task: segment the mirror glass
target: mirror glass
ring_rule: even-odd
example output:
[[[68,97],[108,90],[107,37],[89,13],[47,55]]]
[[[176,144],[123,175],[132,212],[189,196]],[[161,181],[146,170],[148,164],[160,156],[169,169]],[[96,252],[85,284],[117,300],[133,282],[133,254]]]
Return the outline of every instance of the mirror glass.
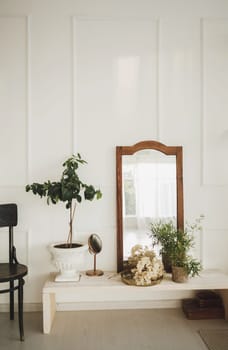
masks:
[[[158,219],[176,219],[178,229],[183,227],[184,216],[183,211],[183,188],[182,165],[182,146],[168,146],[156,141],[143,141],[131,146],[116,146],[116,168],[117,190],[117,272],[123,271],[124,263],[131,254],[131,248],[137,244],[151,246],[151,239],[149,238],[150,228],[150,221]]]
[[[123,259],[126,260],[130,256],[132,247],[137,244],[151,246],[151,240],[148,235],[149,231],[149,225],[152,220],[160,218],[163,219],[169,219],[176,218],[177,213],[176,192],[176,157],[172,155],[168,156],[155,150],[147,149],[136,152],[132,155],[124,155],[122,158],[122,192],[123,204],[122,208],[123,212]]]
[[[101,252],[102,248],[102,242],[100,238],[97,234],[91,234],[88,240],[89,252],[90,250],[91,254],[97,254]]]

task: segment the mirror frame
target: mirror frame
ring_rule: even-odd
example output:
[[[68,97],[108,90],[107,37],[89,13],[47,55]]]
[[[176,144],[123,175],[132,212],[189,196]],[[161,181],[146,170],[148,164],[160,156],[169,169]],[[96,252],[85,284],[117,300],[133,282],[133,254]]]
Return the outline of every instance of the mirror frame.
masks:
[[[123,269],[123,214],[122,191],[122,155],[133,155],[135,152],[147,149],[155,150],[163,153],[166,155],[172,155],[176,156],[176,181],[177,191],[176,195],[177,201],[177,227],[183,230],[184,224],[184,213],[183,190],[183,163],[182,146],[167,146],[157,141],[142,141],[130,146],[116,146],[116,183],[117,213],[117,272],[121,272]]]

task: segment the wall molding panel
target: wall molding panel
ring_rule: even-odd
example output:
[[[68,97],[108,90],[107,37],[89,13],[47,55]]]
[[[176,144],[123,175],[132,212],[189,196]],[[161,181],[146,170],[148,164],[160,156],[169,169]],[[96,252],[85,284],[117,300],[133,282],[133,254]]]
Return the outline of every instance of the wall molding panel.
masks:
[[[1,186],[22,186],[27,182],[28,178],[28,124],[29,102],[29,76],[28,64],[29,58],[29,31],[28,16],[0,16],[0,49],[1,53],[0,62],[0,112],[1,124],[5,126],[0,133],[0,154],[1,162],[4,172],[0,172],[0,180]]]
[[[117,86],[116,75],[119,74],[117,78],[122,80],[122,93],[129,93],[129,86],[126,85],[127,76],[123,76],[124,72],[124,68],[128,67],[129,84],[137,83],[141,82],[145,84],[150,84],[150,81],[145,82],[146,76],[140,76],[140,60],[144,58],[139,56],[142,49],[139,44],[140,34],[143,41],[148,43],[149,49],[142,54],[145,58],[151,59],[151,66],[153,70],[153,76],[147,79],[153,79],[153,91],[145,91],[145,86],[143,91],[150,99],[148,107],[150,114],[146,117],[151,119],[153,125],[152,138],[159,138],[159,34],[159,29],[160,23],[158,19],[151,20],[133,19],[101,18],[88,18],[73,16],[73,26],[72,44],[73,50],[73,73],[74,77],[73,88],[73,103],[74,119],[73,123],[74,128],[73,139],[77,141],[77,130],[81,128],[78,122],[78,117],[81,113],[80,107],[78,108],[78,102],[81,97],[81,91],[83,88],[77,80],[81,77],[80,73],[82,69],[88,68],[96,70],[100,64],[104,66],[104,71],[99,72],[104,80],[106,72],[110,77],[114,86],[108,85],[112,93],[117,94],[121,86]],[[129,104],[134,101],[128,100],[123,106],[123,101],[118,101],[113,101],[109,111],[120,119],[122,114],[128,119],[126,124],[122,118],[122,128],[129,129],[129,123],[134,116],[130,117]],[[94,61],[86,62],[90,65],[83,67],[82,54],[87,55],[92,48],[96,50],[98,54]],[[83,37],[88,29],[90,34],[83,47]],[[133,27],[137,26],[139,32],[135,42],[133,36],[138,34]],[[113,49],[110,57],[103,50]],[[96,77],[91,74],[90,78],[92,82]],[[138,113],[142,112],[145,113],[140,105]],[[118,36],[122,27],[122,38]],[[132,51],[135,43],[136,47],[135,52]],[[105,91],[105,85],[99,87]],[[126,95],[126,101],[130,97]],[[141,98],[137,94],[135,98]],[[78,147],[74,144],[74,150]],[[131,30],[135,32],[132,35]],[[119,72],[116,71],[119,67]]]
[[[156,92],[157,101],[156,116],[156,124],[157,128],[156,133],[157,135],[156,140],[160,141],[160,39],[161,41],[160,34],[160,25],[161,27],[160,19],[157,19],[156,22],[156,34],[157,32],[156,39],[157,47],[156,51],[157,61],[157,72],[156,77],[157,81]]]
[[[228,186],[228,168],[224,166],[224,160],[228,158],[228,120],[227,116],[228,112],[227,100],[228,82],[228,69],[227,65],[228,57],[228,44],[227,40],[228,32],[228,18],[212,18],[201,20],[201,47],[202,93],[202,185],[221,186]]]
[[[158,19],[145,20],[141,19],[91,18],[83,18],[75,16],[73,20],[73,70],[74,74],[73,89],[73,128],[73,143],[74,151],[83,150],[96,182],[111,185],[115,183],[113,168],[115,161],[113,157],[113,150],[116,145],[131,144],[143,139],[159,139],[159,28],[160,24]],[[95,153],[99,155],[101,163],[106,164],[106,169],[111,173],[103,179],[96,165],[96,159],[88,157],[91,153],[91,143]],[[114,130],[118,124],[120,132],[114,133],[107,131]],[[85,133],[87,138],[83,137]],[[106,178],[110,179],[108,183]]]

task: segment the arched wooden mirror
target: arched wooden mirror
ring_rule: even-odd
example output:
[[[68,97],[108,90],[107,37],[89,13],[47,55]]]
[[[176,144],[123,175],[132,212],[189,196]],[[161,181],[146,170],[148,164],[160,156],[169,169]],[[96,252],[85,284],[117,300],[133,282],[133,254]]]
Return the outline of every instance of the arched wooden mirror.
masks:
[[[124,260],[125,262],[130,254],[131,247],[137,244],[141,244],[146,245],[149,240],[149,223],[153,220],[159,218],[176,218],[177,228],[183,228],[184,215],[183,210],[183,186],[182,163],[182,146],[168,146],[156,141],[143,141],[131,146],[116,146],[116,167],[117,189],[117,272],[123,271]]]

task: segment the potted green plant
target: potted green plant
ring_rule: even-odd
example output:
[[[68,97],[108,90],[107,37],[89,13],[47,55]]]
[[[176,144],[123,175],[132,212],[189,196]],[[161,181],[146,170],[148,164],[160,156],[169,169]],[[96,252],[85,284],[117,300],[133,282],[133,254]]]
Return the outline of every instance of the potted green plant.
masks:
[[[82,254],[87,247],[82,244],[77,242],[73,242],[73,222],[77,204],[81,203],[83,199],[91,201],[95,198],[99,200],[102,196],[100,189],[95,189],[93,185],[87,185],[86,183],[82,182],[78,175],[77,171],[80,165],[88,164],[81,156],[78,152],[77,156],[73,155],[63,163],[64,170],[59,181],[52,181],[48,180],[43,183],[39,183],[35,182],[31,184],[26,185],[26,192],[32,191],[33,195],[38,195],[41,197],[47,197],[47,204],[56,204],[59,202],[64,202],[67,210],[69,210],[69,230],[66,241],[62,243],[55,243],[51,245],[52,252],[56,260],[56,265],[60,272],[56,279],[57,280],[78,280],[79,274],[76,268],[76,260],[74,257],[75,254]],[[68,257],[65,257],[66,253]]]
[[[186,282],[189,276],[193,276],[198,275],[202,267],[200,262],[193,258],[189,253],[190,249],[194,247],[195,243],[193,233],[186,228],[183,230],[176,230],[175,234],[171,253],[172,271],[172,278],[174,282]]]
[[[177,229],[175,225],[173,219],[166,222],[161,220],[151,223],[151,236],[154,244],[160,244],[161,248],[160,252],[166,254],[171,261],[172,271],[172,277],[173,281],[178,282],[185,282],[188,278],[188,276],[193,276],[198,275],[202,267],[200,262],[195,259],[190,255],[190,250],[195,246],[194,237],[194,233],[201,230],[201,222],[204,216],[202,216],[192,224],[185,223],[187,224],[183,230]]]
[[[159,252],[162,257],[164,268],[167,273],[172,273],[171,255],[173,244],[173,238],[175,234],[176,228],[173,220],[168,220],[166,221],[161,219],[157,219],[150,223],[150,231],[149,235],[152,240],[152,247],[159,246]]]

